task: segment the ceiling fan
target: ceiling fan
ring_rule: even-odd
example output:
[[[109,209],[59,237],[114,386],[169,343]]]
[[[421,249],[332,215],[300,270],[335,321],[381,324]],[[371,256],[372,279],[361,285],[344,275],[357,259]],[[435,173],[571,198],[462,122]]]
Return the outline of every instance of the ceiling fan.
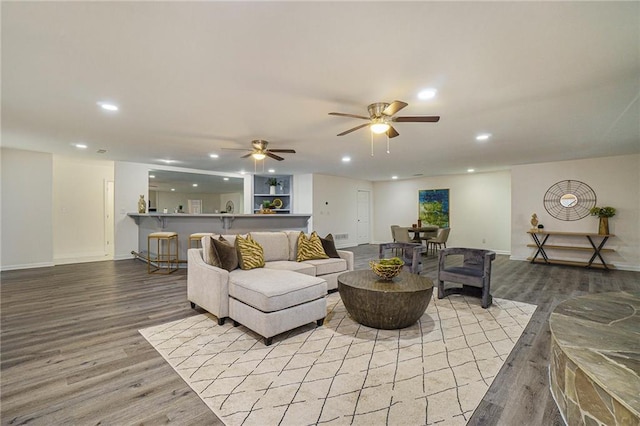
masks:
[[[378,134],[386,133],[389,138],[393,138],[399,135],[395,128],[390,124],[393,122],[439,122],[440,116],[407,116],[395,117],[394,115],[409,104],[402,101],[395,100],[391,104],[382,102],[373,103],[368,106],[369,117],[359,115],[334,112],[330,112],[329,115],[342,116],[367,120],[368,122],[355,127],[338,134],[337,136],[342,136],[367,126],[370,126],[372,132]]]
[[[262,160],[269,157],[278,161],[284,160],[284,158],[279,156],[273,153],[291,153],[295,154],[297,152],[292,149],[267,149],[268,141],[258,139],[252,141],[252,145],[253,149],[250,149],[251,152],[241,157],[242,158],[252,157],[256,160]],[[223,148],[229,150],[246,150],[244,149]]]

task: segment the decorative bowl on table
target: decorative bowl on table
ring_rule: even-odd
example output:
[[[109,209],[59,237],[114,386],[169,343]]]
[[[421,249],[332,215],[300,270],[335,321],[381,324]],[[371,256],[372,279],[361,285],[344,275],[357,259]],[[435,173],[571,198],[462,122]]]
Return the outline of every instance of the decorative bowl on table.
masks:
[[[370,261],[369,264],[374,273],[384,280],[391,280],[401,272],[404,265],[404,261],[397,257],[389,259],[381,259],[377,261]]]

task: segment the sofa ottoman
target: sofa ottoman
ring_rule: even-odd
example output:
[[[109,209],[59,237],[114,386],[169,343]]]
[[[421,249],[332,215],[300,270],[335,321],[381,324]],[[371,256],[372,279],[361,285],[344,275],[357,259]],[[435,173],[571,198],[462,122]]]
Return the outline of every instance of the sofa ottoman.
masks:
[[[270,345],[273,336],[311,322],[316,322],[318,326],[322,325],[326,312],[327,283],[324,279],[291,271],[265,268],[247,270],[235,270],[229,277],[229,317],[233,319],[235,326],[241,324],[264,337],[266,345]]]

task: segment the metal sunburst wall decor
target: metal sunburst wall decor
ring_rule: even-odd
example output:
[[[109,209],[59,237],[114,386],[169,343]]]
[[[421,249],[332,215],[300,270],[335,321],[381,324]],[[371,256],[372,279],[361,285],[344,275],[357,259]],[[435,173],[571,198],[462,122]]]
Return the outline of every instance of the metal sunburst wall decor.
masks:
[[[564,180],[556,183],[549,188],[544,196],[544,207],[551,216],[564,221],[574,221],[584,218],[590,214],[590,209],[596,205],[596,194],[590,186],[583,182],[575,180]]]

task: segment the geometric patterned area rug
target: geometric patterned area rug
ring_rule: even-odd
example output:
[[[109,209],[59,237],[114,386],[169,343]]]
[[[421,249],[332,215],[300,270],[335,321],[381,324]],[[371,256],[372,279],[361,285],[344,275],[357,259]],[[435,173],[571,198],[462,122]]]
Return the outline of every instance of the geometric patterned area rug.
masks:
[[[347,313],[337,291],[328,296],[328,313],[323,326],[308,325],[275,337],[271,346],[265,346],[261,337],[242,326],[234,327],[230,320],[220,327],[213,316],[206,313],[139,331],[226,425],[435,425],[464,425],[471,416],[535,311],[534,305],[494,298],[490,309],[482,309],[478,298],[453,295],[438,301],[435,290],[426,312],[415,325],[399,330],[378,330],[355,323]]]

